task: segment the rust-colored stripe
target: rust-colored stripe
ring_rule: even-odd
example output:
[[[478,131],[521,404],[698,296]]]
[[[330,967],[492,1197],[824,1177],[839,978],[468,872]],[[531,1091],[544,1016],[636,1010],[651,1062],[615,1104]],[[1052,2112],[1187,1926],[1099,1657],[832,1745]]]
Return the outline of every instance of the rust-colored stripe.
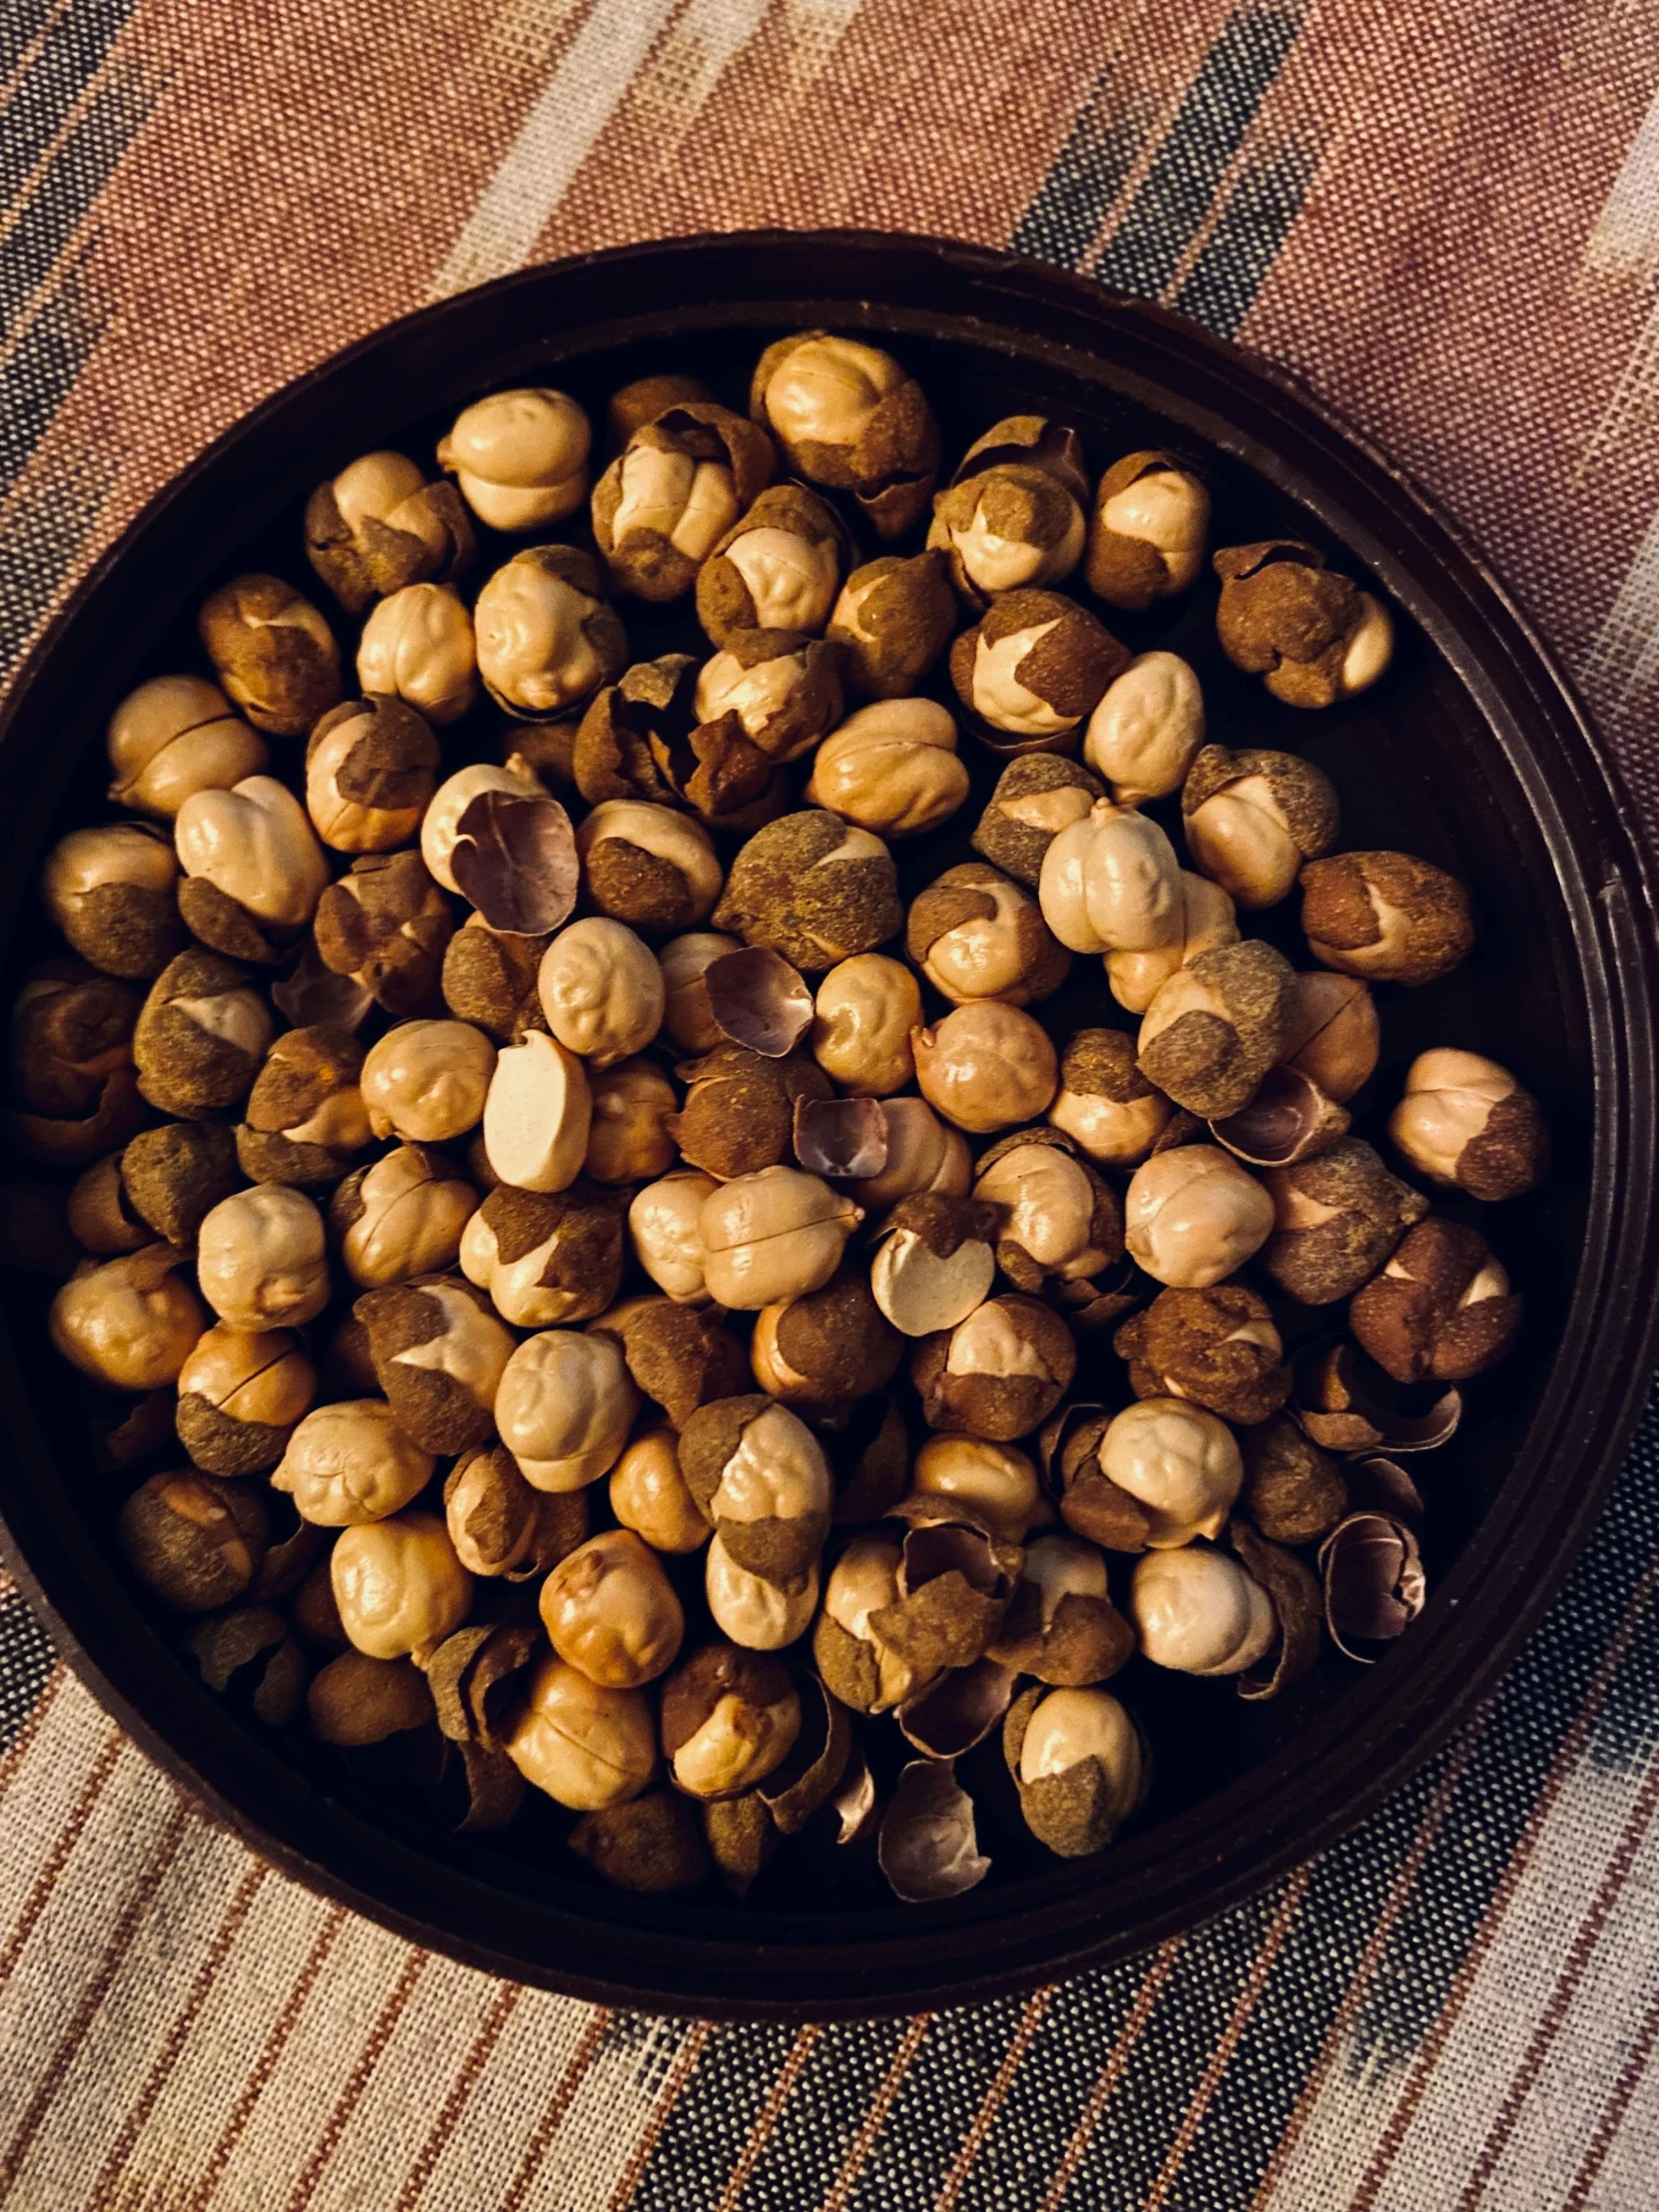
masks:
[[[9,1937],[0,1949],[0,1989],[5,1986],[32,1932],[83,1831],[120,1756],[124,1740],[119,1731],[111,1731],[22,1906]]]
[[[155,1857],[113,1930],[96,1973],[83,1989],[75,2014],[38,2076],[38,2082],[0,2165],[0,2203],[8,2202],[13,2185],[79,2047],[103,2003],[120,1968],[126,1963],[134,1936],[175,1860],[187,1831],[194,1825],[192,1815],[181,1805],[172,1812]]]
[[[348,1918],[343,1908],[332,1907],[324,1921],[254,2065],[246,2079],[210,2156],[180,2212],[204,2212],[222,2177],[336,1940]]]
[[[771,2089],[718,2202],[715,2212],[735,2212],[743,2193],[782,2114],[822,2029],[811,2023],[800,2031]]]
[[[607,2212],[624,2212],[635,2196],[645,2168],[714,2031],[710,2022],[700,2022],[687,2038],[678,2055],[645,2130],[634,2149],[607,2206]]]
[[[121,2127],[90,2194],[89,2202],[96,2206],[114,2201],[117,2182],[173,2071],[231,1949],[246,1923],[256,1897],[270,1870],[257,1861],[248,1868],[192,1982],[138,2098]]]
[[[1578,1760],[1613,1679],[1634,1638],[1639,1620],[1659,1583],[1658,1556],[1649,1563],[1632,1592],[1625,1611],[1598,1664],[1584,1700],[1530,1810],[1523,1831],[1495,1889],[1492,1901],[1459,1966],[1441,2010],[1417,2052],[1404,2087],[1357,2191],[1349,2212],[1373,2212],[1379,2191],[1398,2151],[1488,1948],[1570,1771]]]
[[[286,2212],[304,2212],[386,2047],[430,1956],[415,1948],[408,1953],[338,2096],[287,2201]]]
[[[1215,2047],[1161,2169],[1147,2197],[1143,2212],[1158,2212],[1167,2200],[1208,2108],[1224,2076],[1265,1987],[1274,1962],[1281,1951],[1304,1901],[1314,1869],[1306,1864],[1291,1877],[1285,1894],[1255,1957],[1228,2022]]]
[[[1445,1771],[1426,1804],[1412,1842],[1392,1882],[1375,1926],[1334,2016],[1318,2055],[1250,2206],[1250,2212],[1261,2212],[1271,2197],[1337,2057],[1342,2042],[1437,1837],[1457,1787],[1491,1716],[1490,1704],[1454,1741]]]
[[[1472,2212],[1485,2193],[1487,2183],[1521,2115],[1544,2060],[1594,1952],[1659,1803],[1659,1761],[1656,1757],[1627,1820],[1542,2012],[1534,2026],[1525,2051],[1485,2139],[1457,2205],[1457,2212]]]
[[[598,2008],[593,2012],[576,2049],[565,2068],[531,2134],[501,2205],[501,2212],[520,2212],[529,2188],[545,2154],[597,2052],[611,2017],[608,2008]]]
[[[1057,1991],[1052,1984],[1035,1992],[1026,2002],[1002,2060],[965,2135],[935,2201],[934,2212],[951,2212],[1013,2081],[1016,2072]]]
[[[42,1689],[41,1694],[25,1719],[17,1736],[0,1759],[0,1795],[4,1794],[53,1706],[71,1670],[60,1660],[55,1665]]]
[[[398,2194],[392,2212],[412,2212],[417,2203],[468,2098],[522,1992],[520,1985],[502,1982],[486,2012]]]
[[[935,2015],[925,2012],[910,2021],[828,2195],[823,2200],[818,2212],[842,2212],[872,2147],[896,2099],[904,2077]]]
[[[1562,2201],[1561,2212],[1583,2212],[1590,2195],[1659,2038],[1659,1996],[1654,1997],[1612,2085],[1570,2189]]]
[[[1133,2007],[1094,2086],[1064,2150],[1037,2212],[1056,2212],[1071,2186],[1108,2102],[1118,2085],[1186,1938],[1180,1935],[1162,1943],[1137,1993]]]

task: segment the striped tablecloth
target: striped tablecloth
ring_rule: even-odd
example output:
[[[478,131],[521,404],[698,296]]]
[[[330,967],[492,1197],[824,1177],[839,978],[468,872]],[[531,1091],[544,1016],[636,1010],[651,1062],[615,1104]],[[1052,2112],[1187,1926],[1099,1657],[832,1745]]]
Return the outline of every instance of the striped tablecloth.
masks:
[[[1584,686],[1652,828],[1659,819],[1659,9],[1633,0],[11,0],[0,14],[0,663],[10,664],[72,578],[173,469],[266,392],[393,313],[539,258],[651,235],[770,224],[901,227],[1014,245],[1179,306],[1296,370],[1436,489],[1506,570]],[[1486,1712],[1366,1829],[1267,1896],[1136,1962],[1008,2002],[872,2027],[751,2028],[653,2022],[490,1981],[311,1898],[253,1860],[150,1768],[60,1667],[14,1591],[0,1615],[0,2201],[13,2212],[670,2212],[1185,2208],[1187,2212],[1644,2212],[1659,2199],[1659,1419],[1653,1420],[1562,1599]]]

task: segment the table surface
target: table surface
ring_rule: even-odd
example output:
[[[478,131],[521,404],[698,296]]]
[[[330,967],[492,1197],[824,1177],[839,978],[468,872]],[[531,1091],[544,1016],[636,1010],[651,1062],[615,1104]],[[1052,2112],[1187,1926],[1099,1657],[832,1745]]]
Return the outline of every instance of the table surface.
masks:
[[[1431,487],[1494,556],[1578,680],[1624,770],[1639,830],[1659,829],[1659,13],[1615,0],[16,0],[0,17],[1,676],[75,577],[180,463],[271,389],[394,313],[535,260],[644,237],[760,225],[874,225],[1005,243],[1179,307],[1296,371]],[[0,2200],[14,2212],[1646,2212],[1659,2159],[1659,1413],[1654,1413],[1564,1594],[1486,1710],[1367,1827],[1266,1896],[1137,1961],[1010,2001],[876,2026],[718,2028],[604,2012],[459,1968],[299,1891],[225,1836],[126,1742],[61,1666],[15,1590],[0,1600]]]

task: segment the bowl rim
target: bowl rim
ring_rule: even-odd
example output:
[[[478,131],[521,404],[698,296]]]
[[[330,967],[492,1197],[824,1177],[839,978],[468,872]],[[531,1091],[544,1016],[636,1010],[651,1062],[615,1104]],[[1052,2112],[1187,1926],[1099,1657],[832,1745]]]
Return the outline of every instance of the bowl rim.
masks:
[[[1651,1205],[1659,1127],[1643,1101],[1659,1094],[1652,1007],[1659,995],[1653,883],[1620,774],[1538,632],[1472,540],[1395,462],[1294,374],[1174,312],[1026,258],[953,240],[887,232],[757,230],[643,242],[538,265],[389,321],[272,392],[165,483],[75,587],[39,637],[0,705],[0,748],[33,705],[77,630],[114,589],[137,548],[195,499],[234,455],[317,388],[418,343],[461,306],[479,310],[621,275],[652,297],[692,265],[726,267],[738,290],[701,328],[785,319],[742,308],[818,301],[840,327],[922,332],[935,311],[898,305],[899,273],[933,269],[970,297],[950,335],[987,343],[1017,333],[1022,357],[1079,367],[1116,332],[1253,405],[1294,437],[1301,463],[1146,378],[1142,387],[1161,412],[1204,418],[1204,436],[1291,493],[1395,589],[1405,546],[1429,545],[1457,582],[1457,603],[1399,592],[1458,678],[1510,732],[1498,741],[1553,861],[1580,968],[1596,972],[1587,1015],[1595,1073],[1593,1160],[1619,1170],[1592,1180],[1577,1293],[1520,1460],[1569,1451],[1581,1480],[1544,1513],[1497,1531],[1484,1513],[1413,1636],[1408,1668],[1382,1667],[1340,1699],[1341,1732],[1323,1715],[1240,1780],[1153,1833],[1179,1832],[1192,1872],[1149,1909],[1091,1923],[1062,1898],[1018,1912],[1018,1939],[965,1944],[952,1907],[921,1909],[913,1933],[883,1935],[879,1969],[850,1965],[841,1943],[748,1945],[775,1955],[737,1968],[724,1937],[681,1938],[637,1979],[620,1980],[544,1952],[526,1956],[491,1930],[488,1881],[445,1868],[447,1923],[430,1920],[417,1852],[367,1853],[371,1827],[309,1785],[248,1811],[203,1731],[126,1687],[97,1597],[58,1558],[18,1468],[50,1458],[26,1432],[0,1468],[0,1554],[71,1668],[148,1755],[245,1843],[304,1885],[466,1964],[596,2001],[684,2015],[792,2019],[886,2015],[999,1995],[1140,1950],[1262,1889],[1358,1824],[1480,1705],[1546,1608],[1591,1529],[1639,1416],[1659,1338],[1659,1225]],[[1246,1866],[1204,1880],[1204,1838],[1250,1797],[1262,1807],[1261,1837]],[[1304,469],[1317,457],[1388,519],[1392,542],[1309,484]],[[0,1385],[13,1426],[24,1404],[6,1332]],[[842,293],[823,286],[813,256],[868,276]],[[1402,1728],[1408,1676],[1415,1700],[1442,1692],[1427,1721]],[[1523,1590],[1496,1611],[1481,1599],[1482,1578]],[[317,1819],[333,1823],[326,1857],[316,1849]],[[1342,1733],[1341,1758],[1309,1751]],[[1136,377],[1118,369],[1113,387],[1134,393]],[[601,322],[576,325],[591,351]]]

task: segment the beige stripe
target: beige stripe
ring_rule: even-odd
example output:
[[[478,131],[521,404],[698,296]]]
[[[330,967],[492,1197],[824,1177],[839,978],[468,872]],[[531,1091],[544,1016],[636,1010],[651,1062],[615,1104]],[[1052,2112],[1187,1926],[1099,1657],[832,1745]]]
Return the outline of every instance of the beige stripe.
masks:
[[[799,2031],[722,2193],[714,2212],[734,2212],[822,2031],[812,2023]]]
[[[71,2021],[38,2074],[37,2083],[0,2162],[0,2203],[6,2200],[40,2126],[61,2085],[63,2075],[96,2015],[109,1987],[126,1958],[129,1945],[191,1825],[191,1818],[182,1805],[175,1808],[157,1854],[110,1935],[99,1967],[83,1988]]]
[[[910,2019],[868,2110],[830,2189],[818,2212],[842,2212],[897,2097],[904,2078],[935,2016],[926,2012]]]
[[[342,1930],[347,1924],[347,1914],[335,1906],[328,1913],[275,2022],[241,2088],[235,2104],[190,2195],[179,2212],[205,2212],[285,2047]]]
[[[392,2212],[413,2212],[446,2144],[450,2139],[473,2087],[481,2074],[522,1991],[517,1984],[501,1983],[473,2038],[398,2193]]]
[[[70,1856],[92,1816],[96,1803],[120,1756],[123,1740],[119,1731],[112,1731],[31,1887],[0,1953],[0,1988],[4,1987]]]
[[[251,2076],[330,1910],[267,1868],[249,1917],[216,1977],[127,2161],[124,2180],[139,2205],[180,2212],[181,2200],[198,2190],[241,2106]],[[152,1968],[149,1988],[121,1984],[126,2010],[143,2016],[130,2053],[124,2046],[125,2010],[108,2004],[98,2030],[101,2046],[111,2053],[95,2094],[78,2100],[101,2110],[99,2151],[160,2048],[191,1967],[212,1938],[219,1914],[256,1863],[235,1841],[204,1831],[177,1866],[146,1927],[145,1948],[174,1956],[170,1967]],[[90,2173],[98,2163],[91,2149],[83,2163]]]
[[[279,2212],[318,2152],[320,2139],[346,2090],[378,2015],[410,1959],[409,1946],[369,1922],[347,1914],[330,1950],[326,1970],[316,1978],[227,2162],[210,2203],[223,2212],[241,2212],[256,2204],[259,2212]]]
[[[442,1956],[428,1956],[426,1967],[383,2046],[379,2059],[339,2134],[327,2169],[315,2189],[309,2212],[356,2212],[358,2177],[366,2170],[381,2175],[387,2197],[395,2196],[412,2151],[419,2145],[427,2116],[443,2099],[467,2058],[468,2050],[502,1985],[490,1977]]]
[[[1592,2136],[1560,2212],[1584,2212],[1639,2084],[1646,2078],[1659,2036],[1659,1996],[1655,1997],[1631,2042],[1599,2113]],[[1651,2184],[1652,2154],[1651,2139],[1643,2146],[1641,2162],[1646,2171],[1644,2178]]]
[[[1178,1935],[1162,1944],[1140,1986],[1127,2019],[1069,2137],[1038,2212],[1056,2212],[1070,2188],[1110,2098],[1119,2083],[1186,1938]]]
[[[1485,2192],[1486,2184],[1515,2126],[1630,1872],[1637,1851],[1659,1805],[1659,1762],[1656,1758],[1606,1867],[1588,1912],[1580,1922],[1567,1956],[1534,2027],[1525,2052],[1479,2152],[1469,2180],[1458,2199],[1457,2212],[1473,2212]]]
[[[594,147],[657,36],[675,12],[679,0],[595,0],[590,13],[522,125],[514,143],[489,182],[433,279],[429,295],[436,299],[512,271],[527,261],[569,184]]]
[[[43,2054],[73,2014],[83,1984],[104,1969],[107,1929],[121,1916],[181,1811],[202,1839],[210,1832],[130,1744],[123,1743],[77,1840],[17,1951],[9,1979],[0,1988],[0,2044]],[[0,2078],[0,2098],[9,2091],[14,2102],[29,2084]],[[97,1911],[88,1912],[88,1899],[97,1900]]]
[[[685,2039],[645,2129],[641,2135],[609,2201],[606,2212],[623,2212],[633,2199],[648,2162],[714,2031],[710,2022],[699,2022]]]
[[[1622,1619],[1602,1655],[1584,1701],[1529,1812],[1521,1834],[1497,1884],[1491,1902],[1459,1966],[1441,2011],[1415,2052],[1408,2077],[1356,2193],[1351,2212],[1370,2212],[1426,2089],[1485,1953],[1494,1940],[1505,1912],[1570,1771],[1579,1759],[1612,1681],[1633,1640],[1640,1619],[1659,1584],[1659,1560],[1651,1560],[1634,1588]]]
[[[1292,1877],[1225,2028],[1215,2048],[1145,2204],[1145,2212],[1157,2212],[1165,2204],[1216,2091],[1225,2074],[1299,1911],[1314,1870],[1307,1865]]]
[[[1395,1926],[1404,1910],[1462,1776],[1492,1712],[1489,1704],[1476,1721],[1462,1731],[1454,1744],[1444,1772],[1431,1795],[1328,2030],[1315,2065],[1305,2079],[1300,2095],[1249,2210],[1262,2212],[1294,2148]]]
[[[537,2121],[501,2203],[501,2212],[521,2212],[530,2186],[598,2050],[611,2016],[608,2010],[600,2007],[592,2014],[577,2049],[563,2071]]]
[[[194,1963],[209,1948],[251,1863],[184,1806],[189,1827],[132,1935],[76,2049],[61,2068],[34,2147],[16,2176],[16,2196],[24,2203],[102,2205],[108,2200],[93,2180],[112,2153],[124,2121],[149,2089],[152,2100],[164,2092],[166,2045]],[[85,1921],[90,1898],[103,1905],[96,1921],[106,1933],[121,1903],[95,1861],[77,1862],[66,1888]],[[75,1993],[88,1975],[76,1976]]]
[[[428,1953],[413,1949],[406,1954],[401,1971],[380,2010],[310,2156],[287,2201],[286,2212],[305,2212],[313,2199],[315,2189],[368,2082],[427,1963]]]
[[[952,2212],[1028,2047],[1037,2034],[1044,2015],[1057,1992],[1052,1986],[1038,1990],[1027,2000],[1003,2058],[964,2137],[934,2205],[934,2212]]]

